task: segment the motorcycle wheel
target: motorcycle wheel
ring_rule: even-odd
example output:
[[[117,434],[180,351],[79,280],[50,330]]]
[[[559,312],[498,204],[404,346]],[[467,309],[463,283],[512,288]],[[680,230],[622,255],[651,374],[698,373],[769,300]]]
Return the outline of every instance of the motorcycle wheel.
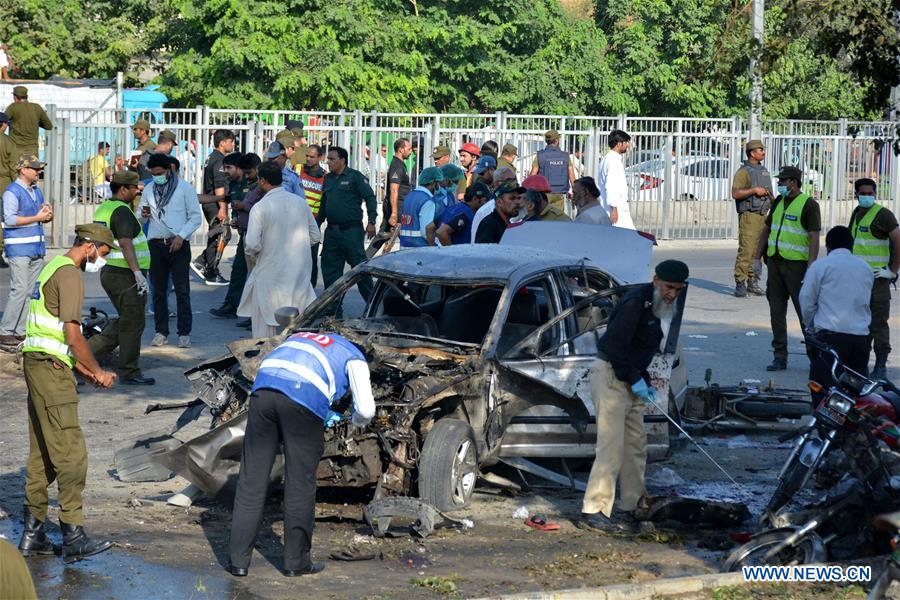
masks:
[[[774,515],[786,505],[801,488],[806,478],[810,468],[800,462],[799,458],[795,458],[793,464],[789,467],[785,475],[780,481],[772,497],[766,507],[765,513]]]
[[[823,541],[819,535],[813,532],[802,538],[792,546],[784,549],[772,561],[762,562],[765,555],[772,547],[780,544],[794,533],[794,529],[782,529],[766,532],[752,539],[732,552],[724,564],[723,571],[728,572],[739,571],[743,566],[766,565],[793,565],[820,564],[826,562],[828,554]]]

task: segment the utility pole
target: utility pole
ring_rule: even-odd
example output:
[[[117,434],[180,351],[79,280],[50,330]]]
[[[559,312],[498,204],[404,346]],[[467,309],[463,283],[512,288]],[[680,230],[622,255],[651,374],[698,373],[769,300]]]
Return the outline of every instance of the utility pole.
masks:
[[[750,139],[761,139],[762,134],[761,123],[763,104],[763,76],[759,69],[759,56],[761,55],[764,43],[764,0],[751,0],[752,5],[751,24],[753,38],[758,43],[751,57],[749,67],[751,84],[749,121]]]

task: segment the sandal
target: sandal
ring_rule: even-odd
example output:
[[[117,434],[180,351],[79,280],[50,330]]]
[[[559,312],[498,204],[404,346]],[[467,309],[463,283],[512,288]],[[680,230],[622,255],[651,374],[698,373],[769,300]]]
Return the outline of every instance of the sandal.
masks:
[[[528,526],[541,531],[555,531],[560,529],[560,525],[556,523],[549,523],[543,514],[535,514],[523,522]]]
[[[357,548],[351,547],[331,553],[329,557],[333,560],[350,562],[371,560],[375,558],[375,553],[363,553]]]

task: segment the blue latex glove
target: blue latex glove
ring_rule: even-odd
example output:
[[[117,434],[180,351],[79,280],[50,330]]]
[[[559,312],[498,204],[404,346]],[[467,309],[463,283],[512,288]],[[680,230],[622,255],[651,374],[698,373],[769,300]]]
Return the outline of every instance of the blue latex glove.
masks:
[[[334,411],[329,410],[327,416],[325,420],[325,428],[330,428],[334,426],[343,419],[343,415]]]
[[[634,395],[642,399],[646,402],[653,401],[651,402],[656,402],[656,394],[654,389],[648,386],[645,380],[641,378],[631,386],[631,390]]]

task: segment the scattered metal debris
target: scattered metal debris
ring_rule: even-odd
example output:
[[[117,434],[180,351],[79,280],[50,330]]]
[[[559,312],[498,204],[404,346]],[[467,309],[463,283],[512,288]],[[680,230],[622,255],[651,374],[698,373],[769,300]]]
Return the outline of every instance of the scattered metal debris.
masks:
[[[812,406],[808,390],[778,388],[772,380],[764,386],[757,380],[744,380],[739,386],[727,387],[711,382],[711,369],[707,369],[705,380],[707,385],[688,388],[682,412],[682,418],[685,426],[716,430],[727,429],[790,431],[796,430],[800,425],[800,420],[811,413]]]
[[[673,521],[684,524],[723,528],[738,525],[749,519],[751,515],[746,505],[741,503],[715,501],[696,498],[672,497],[650,497],[635,510],[635,518],[642,521],[662,522]]]
[[[419,537],[424,538],[431,534],[437,527],[456,526],[463,528],[468,528],[464,521],[447,516],[428,504],[419,499],[410,497],[391,497],[372,501],[364,509],[364,517],[368,525],[372,528],[373,534],[376,538],[395,537],[412,533]]]

